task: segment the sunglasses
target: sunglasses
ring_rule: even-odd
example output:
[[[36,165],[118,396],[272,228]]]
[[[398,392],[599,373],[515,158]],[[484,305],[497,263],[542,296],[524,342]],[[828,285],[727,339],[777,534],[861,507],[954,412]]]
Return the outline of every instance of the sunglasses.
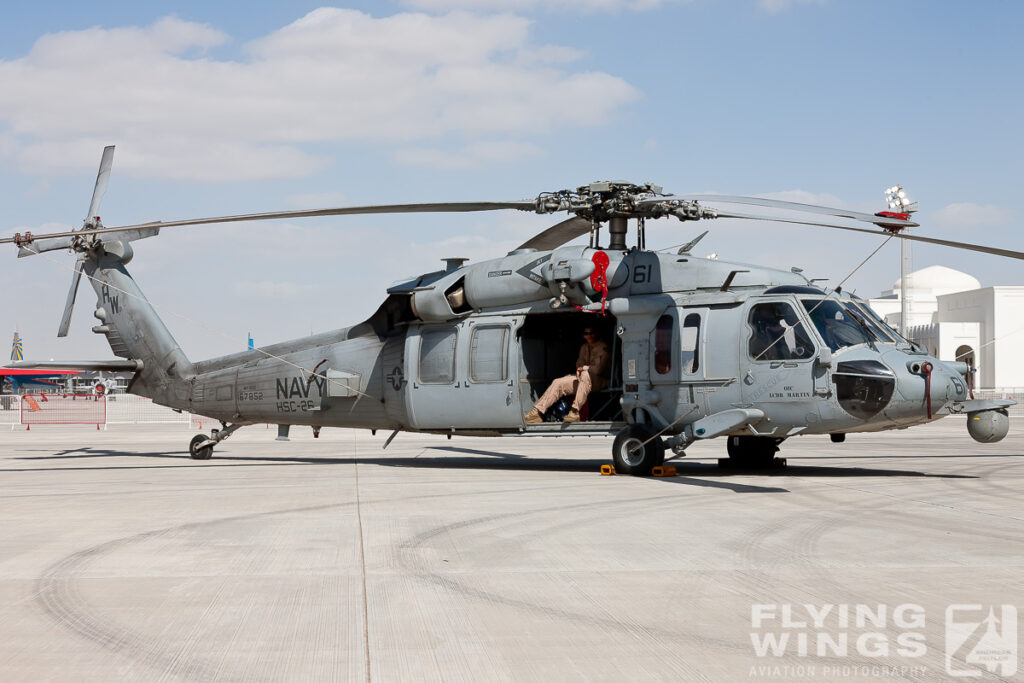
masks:
[[[595,336],[595,333],[591,331],[585,331],[581,334],[583,334],[583,336]]]

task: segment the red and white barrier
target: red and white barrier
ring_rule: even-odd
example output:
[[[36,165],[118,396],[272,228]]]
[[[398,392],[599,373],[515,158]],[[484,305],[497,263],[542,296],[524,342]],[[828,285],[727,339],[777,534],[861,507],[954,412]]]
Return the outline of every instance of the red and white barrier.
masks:
[[[86,394],[22,394],[20,404],[20,423],[31,429],[31,425],[49,424],[54,425],[90,425],[95,424],[98,429],[107,422],[106,395]]]

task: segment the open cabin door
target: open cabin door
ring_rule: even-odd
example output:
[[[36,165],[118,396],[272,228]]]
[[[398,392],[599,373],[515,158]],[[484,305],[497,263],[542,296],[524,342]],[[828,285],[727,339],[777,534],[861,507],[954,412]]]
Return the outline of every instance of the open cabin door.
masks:
[[[489,316],[447,324],[426,324],[410,328],[406,352],[406,365],[409,374],[408,395],[408,411],[412,427],[419,429],[506,429],[522,425],[522,414],[516,390],[518,374],[518,351],[515,347],[515,333],[522,319],[515,316]]]

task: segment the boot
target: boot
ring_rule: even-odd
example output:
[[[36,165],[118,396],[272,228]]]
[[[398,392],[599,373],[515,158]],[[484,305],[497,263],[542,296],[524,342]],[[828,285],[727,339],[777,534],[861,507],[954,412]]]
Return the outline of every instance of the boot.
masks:
[[[563,420],[563,423],[574,423],[580,421],[580,416],[578,410],[572,407],[568,413]]]
[[[533,407],[524,417],[524,423],[528,424],[539,423],[543,422],[543,417],[537,409]]]

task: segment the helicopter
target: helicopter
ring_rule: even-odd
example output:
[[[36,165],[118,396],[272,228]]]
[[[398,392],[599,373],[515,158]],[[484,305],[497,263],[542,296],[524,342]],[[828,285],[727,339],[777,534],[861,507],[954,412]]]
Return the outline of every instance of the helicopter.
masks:
[[[825,433],[838,443],[849,433],[906,428],[957,413],[966,413],[968,433],[979,442],[997,442],[1008,434],[1010,399],[974,399],[967,363],[938,360],[892,330],[865,302],[838,291],[824,292],[796,268],[788,271],[692,256],[692,251],[706,232],[674,252],[646,249],[645,221],[666,218],[692,222],[730,218],[780,221],[926,242],[1020,259],[1022,252],[914,235],[906,200],[874,214],[754,197],[667,194],[657,185],[603,180],[518,201],[397,204],[272,212],[106,227],[97,216],[108,183],[115,148],[105,147],[87,216],[81,229],[42,235],[18,234],[0,241],[18,246],[18,257],[69,249],[77,258],[58,336],[67,334],[81,276],[87,277],[97,296],[94,332],[104,336],[117,360],[67,362],[79,369],[134,372],[127,391],[171,408],[220,419],[222,428],[193,437],[187,450],[193,459],[211,459],[215,447],[244,425],[274,423],[285,437],[290,426],[337,427],[391,430],[385,449],[400,431],[479,436],[613,436],[612,459],[617,472],[646,476],[664,462],[668,449],[678,458],[693,442],[725,436],[729,460],[749,468],[770,465],[785,438]],[[468,265],[465,259],[446,259],[446,267],[392,285],[375,314],[354,326],[198,362],[187,357],[125,267],[134,257],[133,243],[172,227],[301,217],[505,210],[568,215],[503,256]],[[610,382],[589,396],[583,419],[573,422],[525,420],[524,415],[552,380],[571,368],[585,327],[611,342]],[[802,212],[801,219],[752,214],[719,208],[739,204]],[[21,361],[16,367],[60,367],[63,363]],[[589,234],[589,244],[567,244]],[[636,243],[627,245],[631,222]]]

